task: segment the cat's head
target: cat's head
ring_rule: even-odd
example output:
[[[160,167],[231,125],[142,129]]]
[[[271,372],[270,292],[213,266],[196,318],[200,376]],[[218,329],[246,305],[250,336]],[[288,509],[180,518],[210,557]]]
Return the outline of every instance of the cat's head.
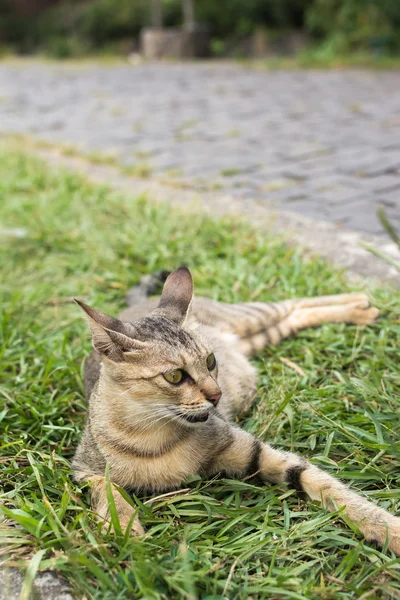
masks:
[[[165,283],[158,307],[146,317],[135,322],[126,323],[102,313],[78,301],[85,313],[92,333],[93,346],[103,357],[103,385],[115,386],[115,409],[125,422],[133,415],[140,420],[141,415],[150,422],[151,416],[170,417],[181,423],[190,424],[206,421],[221,397],[221,391],[217,382],[218,366],[211,346],[198,332],[196,323],[191,316],[191,306],[193,295],[193,284],[191,275],[187,267],[181,267],[170,274]]]

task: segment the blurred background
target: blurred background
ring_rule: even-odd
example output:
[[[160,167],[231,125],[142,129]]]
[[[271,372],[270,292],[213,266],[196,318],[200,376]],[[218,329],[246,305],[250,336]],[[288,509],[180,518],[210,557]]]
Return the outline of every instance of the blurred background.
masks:
[[[378,236],[384,244],[389,230],[385,218],[398,231],[400,226],[400,0],[0,0],[0,135],[17,134],[49,146],[66,155],[83,157],[99,166],[113,166],[126,176],[155,181],[175,193],[195,192],[205,205],[205,194],[223,196],[228,207],[258,222],[260,209],[281,215],[283,230],[288,230],[287,219],[296,217],[296,230],[302,231],[308,218],[312,230],[320,232],[319,252],[325,253],[327,230],[333,238],[339,230],[365,236]],[[271,213],[264,212],[261,221],[271,222]],[[342,263],[347,265],[347,248]],[[390,237],[399,244],[393,230]],[[130,184],[137,192],[139,183]]]
[[[298,55],[321,60],[328,60],[356,53],[378,58],[396,56],[400,51],[400,0],[75,0],[0,0],[0,42],[3,52],[12,51],[25,54],[42,53],[58,58],[83,56],[95,52],[123,54],[140,53],[149,58],[221,57],[236,58],[256,58]]]

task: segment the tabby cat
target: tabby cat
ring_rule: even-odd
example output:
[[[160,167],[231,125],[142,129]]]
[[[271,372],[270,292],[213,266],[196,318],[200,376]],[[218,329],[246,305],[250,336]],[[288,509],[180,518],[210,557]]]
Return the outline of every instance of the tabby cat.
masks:
[[[400,555],[400,519],[383,510],[348,488],[341,482],[296,454],[275,449],[232,423],[232,418],[249,407],[256,395],[256,371],[247,359],[268,344],[274,344],[306,327],[314,327],[326,322],[349,323],[360,325],[372,323],[378,317],[378,309],[371,307],[364,293],[289,300],[274,304],[255,302],[231,305],[193,296],[192,278],[188,268],[180,267],[166,278],[160,300],[148,300],[130,307],[117,320],[77,301],[84,311],[91,330],[94,349],[85,366],[85,388],[90,401],[85,429],[73,462],[75,480],[91,482],[92,509],[106,522],[109,518],[105,474],[108,463],[111,482],[128,491],[139,493],[165,492],[178,487],[187,476],[197,474],[207,477],[223,472],[232,477],[243,478],[256,475],[264,482],[288,485],[325,505],[329,511],[343,506],[345,515],[357,524],[364,537],[383,545],[387,542],[393,552]],[[143,531],[134,509],[112,484],[112,493],[122,526],[140,535]]]

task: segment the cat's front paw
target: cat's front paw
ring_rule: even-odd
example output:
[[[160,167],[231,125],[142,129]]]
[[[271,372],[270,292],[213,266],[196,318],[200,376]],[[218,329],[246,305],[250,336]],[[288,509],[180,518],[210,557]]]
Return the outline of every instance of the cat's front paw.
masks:
[[[389,527],[388,531],[389,543],[389,547],[396,555],[400,556],[400,517],[394,517],[392,522]]]
[[[129,516],[125,514],[123,515],[119,515],[119,521],[121,530],[124,535],[128,527],[130,526],[130,535],[136,536],[140,536],[145,534],[145,530],[138,519],[135,518],[132,523],[131,520],[132,514]],[[102,530],[105,534],[110,532],[115,533],[115,529],[111,522],[111,520],[108,515],[106,518],[103,518],[102,526]]]
[[[360,325],[367,325],[375,322],[379,315],[379,310],[376,308],[371,306],[368,299],[366,297],[365,299],[357,302],[352,305],[349,305],[350,309],[350,319],[353,324]]]
[[[145,530],[138,519],[134,519],[130,529],[130,535],[140,536],[145,534]],[[121,518],[120,521],[121,528],[123,532],[126,532],[126,530],[129,525],[130,520],[129,519],[125,521],[125,518]]]
[[[107,489],[105,477],[100,476],[93,476],[88,480],[91,484],[92,510],[96,513],[98,520],[102,521],[102,530],[106,532],[110,531],[110,525],[112,521],[110,514],[110,509],[107,494]],[[145,530],[136,516],[137,510],[126,501],[123,497],[117,486],[111,483],[111,488],[115,510],[116,510],[121,530],[125,533],[129,526],[131,535],[143,535]],[[111,532],[116,530],[111,524]]]

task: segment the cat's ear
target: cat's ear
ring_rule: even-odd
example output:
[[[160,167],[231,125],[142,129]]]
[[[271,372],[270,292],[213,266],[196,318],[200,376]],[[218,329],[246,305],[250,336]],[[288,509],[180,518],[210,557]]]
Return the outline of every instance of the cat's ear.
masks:
[[[169,318],[179,324],[183,323],[189,314],[193,295],[193,282],[190,270],[183,266],[173,271],[168,277],[165,282],[158,308]]]
[[[92,341],[94,349],[101,354],[106,356],[110,359],[118,362],[124,360],[124,353],[130,352],[134,353],[140,351],[145,344],[129,336],[126,324],[119,320],[109,316],[91,307],[76,299],[75,301],[83,310],[92,334]]]

